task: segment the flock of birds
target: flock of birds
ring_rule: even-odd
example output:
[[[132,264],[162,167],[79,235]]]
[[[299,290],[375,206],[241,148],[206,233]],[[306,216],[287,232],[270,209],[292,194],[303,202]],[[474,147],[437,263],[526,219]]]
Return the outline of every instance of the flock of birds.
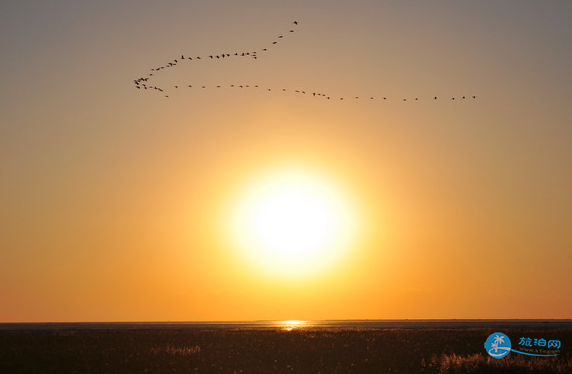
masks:
[[[269,46],[254,51],[214,54],[199,56],[184,54],[162,65],[150,69],[150,71],[146,76],[138,78],[133,81],[136,89],[155,91],[161,93],[167,98],[169,98],[169,93],[167,89],[151,84],[152,79],[160,72],[166,69],[174,68],[181,63],[196,60],[215,60],[235,58],[248,58],[257,60],[260,54],[268,51],[270,47],[275,45],[288,34],[294,33],[298,22],[292,21],[293,26],[288,32],[283,35],[279,35]],[[387,96],[364,96],[335,97],[331,95],[320,92],[296,89],[260,87],[259,85],[237,85],[233,84],[227,85],[205,86],[206,85],[196,86],[190,85],[174,85],[172,88],[176,90],[183,89],[203,89],[212,88],[219,89],[226,88],[249,89],[260,89],[268,91],[274,91],[291,92],[312,97],[322,98],[328,100],[333,99],[340,100],[353,99],[388,100]],[[446,98],[452,100],[476,99],[476,95],[462,95],[464,96]],[[402,98],[401,101],[420,101],[418,96],[413,98]],[[438,100],[440,97],[432,95],[431,100]]]

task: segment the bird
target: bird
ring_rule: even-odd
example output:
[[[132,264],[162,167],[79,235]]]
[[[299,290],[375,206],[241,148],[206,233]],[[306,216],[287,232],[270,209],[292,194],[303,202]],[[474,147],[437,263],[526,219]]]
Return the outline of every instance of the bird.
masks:
[[[293,24],[297,25],[299,23],[297,21],[293,21]]]
[[[271,44],[277,44],[277,42],[275,41]]]

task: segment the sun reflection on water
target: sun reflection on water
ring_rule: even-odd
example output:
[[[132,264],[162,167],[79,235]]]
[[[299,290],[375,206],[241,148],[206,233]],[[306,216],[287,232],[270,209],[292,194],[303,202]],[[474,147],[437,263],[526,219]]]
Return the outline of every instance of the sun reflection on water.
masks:
[[[278,322],[282,327],[283,330],[287,331],[291,331],[298,328],[304,327],[307,323],[306,321],[298,320],[287,320],[283,321]]]

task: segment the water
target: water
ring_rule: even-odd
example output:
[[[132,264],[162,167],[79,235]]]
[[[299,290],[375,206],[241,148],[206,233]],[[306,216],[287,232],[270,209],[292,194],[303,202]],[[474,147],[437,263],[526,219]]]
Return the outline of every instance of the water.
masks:
[[[572,329],[572,319],[560,320],[488,320],[466,319],[440,319],[438,320],[334,320],[300,321],[295,320],[287,321],[266,321],[184,322],[64,322],[42,323],[0,323],[0,331],[56,331],[99,330],[166,330],[170,329],[183,330],[231,330],[274,329],[290,331],[296,329],[367,329],[376,330],[399,329],[459,329],[468,328],[515,329],[538,329],[542,330],[561,329]]]

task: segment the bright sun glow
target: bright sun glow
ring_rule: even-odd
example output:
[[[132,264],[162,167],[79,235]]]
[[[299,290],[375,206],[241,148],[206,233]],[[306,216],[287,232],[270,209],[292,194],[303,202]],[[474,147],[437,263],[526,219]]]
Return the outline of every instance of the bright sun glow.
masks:
[[[231,218],[231,228],[233,240],[250,260],[256,263],[263,269],[274,274],[293,276],[317,272],[339,259],[342,253],[349,245],[354,235],[356,223],[356,217],[340,190],[331,182],[314,174],[297,170],[283,170],[254,182],[241,196]]]

